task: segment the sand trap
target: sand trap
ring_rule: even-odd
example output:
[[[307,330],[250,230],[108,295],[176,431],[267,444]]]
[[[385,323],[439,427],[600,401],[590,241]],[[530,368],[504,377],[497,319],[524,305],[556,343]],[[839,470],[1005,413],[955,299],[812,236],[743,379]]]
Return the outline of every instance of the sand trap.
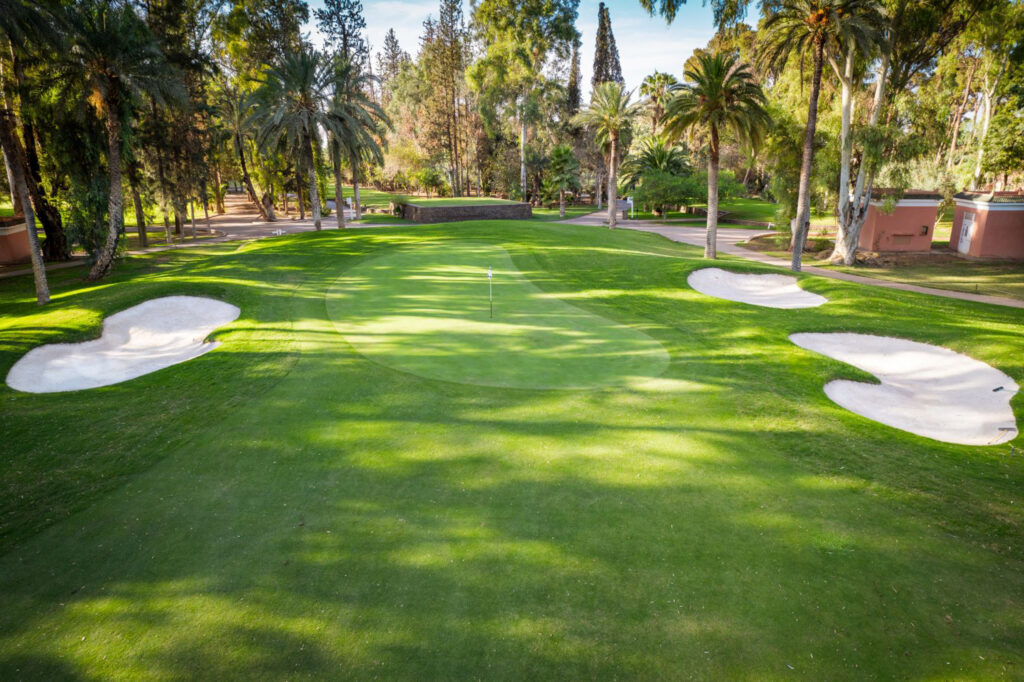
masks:
[[[1013,439],[1017,434],[1016,420],[1009,404],[1018,387],[1010,377],[989,365],[945,348],[897,338],[851,333],[798,333],[788,337],[797,345],[849,364],[874,375],[883,383],[879,385],[843,380],[829,382],[823,389],[830,399],[847,409],[868,418],[908,432],[945,442],[969,445],[993,445]]]
[[[707,268],[692,272],[687,279],[688,284],[697,291],[712,297],[766,307],[785,309],[806,308],[820,306],[828,301],[825,297],[803,290],[798,286],[796,278],[784,275],[770,274],[761,275],[731,272],[717,268]]]
[[[25,354],[9,371],[6,381],[14,389],[34,393],[45,393],[86,389],[115,384],[189,360],[210,351],[220,344],[203,342],[213,330],[238,318],[240,311],[236,306],[208,298],[187,296],[170,296],[151,300],[110,316],[104,321],[102,334],[99,339],[77,344],[53,344],[38,347]]]

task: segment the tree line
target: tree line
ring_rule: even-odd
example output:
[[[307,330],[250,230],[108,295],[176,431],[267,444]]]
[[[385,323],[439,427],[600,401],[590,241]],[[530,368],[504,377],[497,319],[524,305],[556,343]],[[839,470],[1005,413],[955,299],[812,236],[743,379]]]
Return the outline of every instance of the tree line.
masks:
[[[312,18],[305,0],[0,0],[0,135],[13,211],[41,227],[42,241],[32,246],[38,299],[47,300],[44,261],[65,260],[78,248],[91,257],[90,280],[106,276],[124,245],[126,215],[146,246],[146,225],[162,225],[168,239],[183,237],[211,213],[222,212],[227,188],[237,185],[268,221],[292,207],[320,226],[329,194],[340,208],[348,184],[356,219],[361,213],[360,186],[461,196],[492,194],[561,205],[586,196],[615,223],[616,199],[626,193],[660,213],[697,202],[708,205],[708,257],[714,257],[719,196],[744,192],[778,202],[777,222],[792,227],[793,269],[798,269],[813,210],[835,214],[839,230],[832,259],[852,263],[869,202],[879,187],[939,189],[1010,186],[1022,170],[1021,6],[1013,0],[769,0],[756,26],[744,23],[748,2],[713,0],[716,35],[673,73],[654,72],[634,91],[626,89],[608,7],[599,5],[589,102],[585,102],[580,66],[586,51],[577,28],[578,0],[478,0],[465,15],[461,0],[440,0],[437,13],[424,23],[417,50],[406,52],[391,29],[376,53],[366,38],[362,4],[357,0],[329,0],[312,15],[325,44],[317,51],[302,27]],[[639,0],[642,7],[672,23],[683,3],[678,0]],[[334,210],[337,226],[344,226],[345,212]]]

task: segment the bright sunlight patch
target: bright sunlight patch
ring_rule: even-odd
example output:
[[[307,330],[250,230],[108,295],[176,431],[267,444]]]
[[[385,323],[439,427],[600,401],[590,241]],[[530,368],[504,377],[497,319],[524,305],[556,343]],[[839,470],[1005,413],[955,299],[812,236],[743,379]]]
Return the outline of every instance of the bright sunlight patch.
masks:
[[[367,358],[396,369],[433,379],[481,385],[523,388],[586,388],[629,383],[636,379],[658,376],[666,369],[669,357],[664,348],[647,334],[571,305],[539,289],[516,268],[507,252],[496,245],[458,242],[414,246],[358,264],[337,280],[327,294],[327,308],[336,328]],[[488,268],[493,270],[493,318],[489,303]]]

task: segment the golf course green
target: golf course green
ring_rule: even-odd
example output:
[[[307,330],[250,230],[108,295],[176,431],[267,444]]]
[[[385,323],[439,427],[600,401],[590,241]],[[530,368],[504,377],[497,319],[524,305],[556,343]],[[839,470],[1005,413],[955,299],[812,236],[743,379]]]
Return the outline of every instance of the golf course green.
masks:
[[[648,335],[545,294],[519,271],[505,250],[489,243],[455,243],[419,245],[359,263],[337,280],[328,293],[328,311],[338,330],[366,357],[388,366],[429,378],[463,383],[518,388],[582,388],[626,383],[660,375],[668,364],[668,353]],[[496,287],[496,308],[492,299]]]
[[[0,680],[181,679],[587,679],[1012,679],[1024,676],[1024,436],[1010,445],[985,448],[940,443],[873,422],[832,403],[821,388],[832,379],[874,380],[867,374],[789,342],[795,332],[876,333],[943,346],[985,362],[1024,384],[1024,317],[1022,311],[804,276],[799,286],[830,300],[821,307],[782,311],[706,297],[685,285],[691,271],[709,266],[699,249],[640,232],[520,220],[314,232],[243,243],[213,244],[123,259],[108,280],[85,284],[81,268],[51,272],[52,304],[36,307],[30,276],[0,281],[0,375],[34,346],[97,338],[105,317],[162,295],[204,296],[236,305],[242,315],[211,335],[221,345],[202,356],[126,382],[80,392],[29,394],[0,385]],[[767,266],[723,257],[714,265],[751,273],[779,272]],[[488,304],[486,268],[493,268],[494,318]],[[1024,395],[1011,400],[1020,424]]]

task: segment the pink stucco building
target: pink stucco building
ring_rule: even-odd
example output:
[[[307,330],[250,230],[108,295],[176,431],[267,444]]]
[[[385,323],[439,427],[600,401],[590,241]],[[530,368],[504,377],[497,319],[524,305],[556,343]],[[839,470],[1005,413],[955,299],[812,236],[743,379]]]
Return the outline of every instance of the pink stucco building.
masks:
[[[31,260],[31,249],[24,219],[18,218],[0,219],[0,264],[10,264],[27,262]]]
[[[883,212],[883,205],[886,195],[891,194],[893,190],[880,189],[873,192],[866,219],[860,235],[859,247],[864,250],[879,252],[928,252],[931,248],[934,228],[937,217],[937,209],[942,197],[938,193],[916,190],[906,190],[895,204],[891,213]]]
[[[1009,192],[976,193],[965,192],[954,195],[955,210],[949,247],[968,257],[1003,259],[1024,259],[1024,194]]]

